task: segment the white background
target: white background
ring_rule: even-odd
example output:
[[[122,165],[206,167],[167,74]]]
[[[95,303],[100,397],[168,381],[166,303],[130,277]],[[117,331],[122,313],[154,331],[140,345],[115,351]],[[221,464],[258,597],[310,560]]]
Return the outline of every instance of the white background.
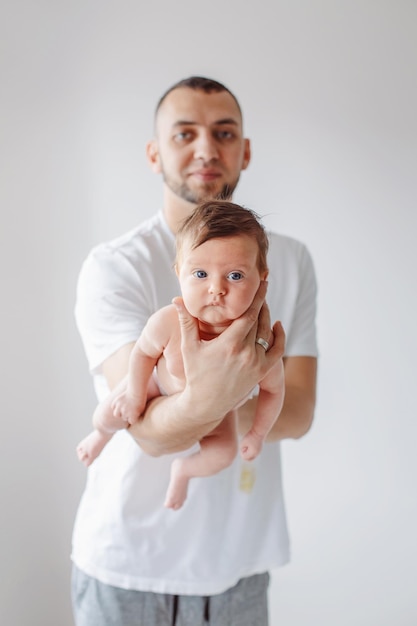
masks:
[[[86,471],[76,460],[74,446],[90,427],[90,413],[95,403],[85,359],[73,319],[75,282],[82,261],[93,244],[122,233],[161,207],[161,181],[147,169],[143,147],[152,134],[153,109],[161,93],[175,81],[192,74],[208,75],[224,82],[238,95],[245,113],[245,129],[253,144],[253,162],[244,174],[235,199],[265,215],[268,226],[305,241],[314,257],[319,284],[320,377],[315,426],[302,441],[284,443],[284,480],[292,543],[292,564],[273,574],[271,596],[271,626],[413,626],[417,625],[416,382],[417,91],[417,3],[412,0],[301,0],[266,2],[213,0],[209,3],[181,2],[15,0],[2,8],[1,27],[1,292],[1,447],[0,622],[8,626],[71,626],[69,590],[71,530]]]

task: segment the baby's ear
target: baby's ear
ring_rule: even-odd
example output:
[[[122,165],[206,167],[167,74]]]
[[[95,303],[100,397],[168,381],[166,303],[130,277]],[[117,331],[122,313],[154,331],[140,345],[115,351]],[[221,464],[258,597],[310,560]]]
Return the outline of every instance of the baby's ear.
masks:
[[[262,274],[261,275],[261,280],[267,280],[267,278],[269,274],[269,270],[267,270]]]

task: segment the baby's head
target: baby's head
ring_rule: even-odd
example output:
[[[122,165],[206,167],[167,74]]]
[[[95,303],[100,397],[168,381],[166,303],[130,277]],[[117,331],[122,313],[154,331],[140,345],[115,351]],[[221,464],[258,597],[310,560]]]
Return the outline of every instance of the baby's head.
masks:
[[[193,250],[211,239],[246,235],[255,240],[258,248],[257,266],[261,275],[267,274],[268,270],[267,262],[268,238],[264,228],[259,220],[259,216],[253,211],[228,201],[214,200],[200,204],[191,215],[183,221],[176,235],[176,269],[180,266],[184,253],[188,250]]]
[[[182,224],[177,234],[177,245],[176,268],[185,305],[190,313],[200,321],[200,332],[207,336],[216,336],[235,319],[244,313],[251,304],[261,281],[266,279],[268,273],[267,262],[268,238],[255,213],[236,204],[226,201],[209,201],[198,206],[195,210]]]

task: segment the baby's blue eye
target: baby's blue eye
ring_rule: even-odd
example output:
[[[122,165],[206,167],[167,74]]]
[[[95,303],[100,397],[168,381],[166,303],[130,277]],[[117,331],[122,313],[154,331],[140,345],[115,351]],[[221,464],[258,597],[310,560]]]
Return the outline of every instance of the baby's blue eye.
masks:
[[[198,270],[193,273],[193,275],[197,278],[206,278],[208,273],[203,270]]]
[[[243,274],[239,272],[231,272],[228,276],[229,279],[233,281],[237,281],[242,279],[243,278]]]

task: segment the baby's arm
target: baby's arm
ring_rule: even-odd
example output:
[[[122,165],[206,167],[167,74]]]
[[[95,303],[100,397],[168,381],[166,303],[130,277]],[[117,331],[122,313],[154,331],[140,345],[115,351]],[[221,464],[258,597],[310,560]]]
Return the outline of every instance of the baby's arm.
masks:
[[[131,353],[129,361],[129,367],[125,385],[121,392],[117,393],[111,403],[114,417],[121,419],[130,425],[137,422],[147,403],[155,393],[150,396],[149,389],[149,383],[155,366],[169,340],[172,328],[171,323],[172,318],[171,307],[165,307],[150,317]]]
[[[111,403],[111,409],[115,418],[120,419],[129,424],[133,424],[137,422],[145,407],[148,399],[148,385],[152,372],[157,360],[147,355],[140,347],[140,339],[134,347],[130,357],[128,374],[125,380],[124,388],[120,392],[116,394]]]
[[[130,358],[128,375],[124,377],[108,396],[97,406],[93,416],[94,430],[78,444],[77,451],[78,457],[86,466],[90,465],[101,452],[116,431],[136,422],[144,409],[147,401],[160,394],[156,384],[151,379],[153,368],[163,350],[163,344],[153,338],[168,342],[169,338],[170,325],[166,318],[167,312],[162,309],[149,318],[148,322],[134,347]]]
[[[267,436],[279,415],[281,411],[283,404],[285,392],[285,381],[283,360],[282,357],[259,384],[259,392],[254,419],[252,426],[241,442],[241,455],[246,460],[252,460],[258,455]]]

